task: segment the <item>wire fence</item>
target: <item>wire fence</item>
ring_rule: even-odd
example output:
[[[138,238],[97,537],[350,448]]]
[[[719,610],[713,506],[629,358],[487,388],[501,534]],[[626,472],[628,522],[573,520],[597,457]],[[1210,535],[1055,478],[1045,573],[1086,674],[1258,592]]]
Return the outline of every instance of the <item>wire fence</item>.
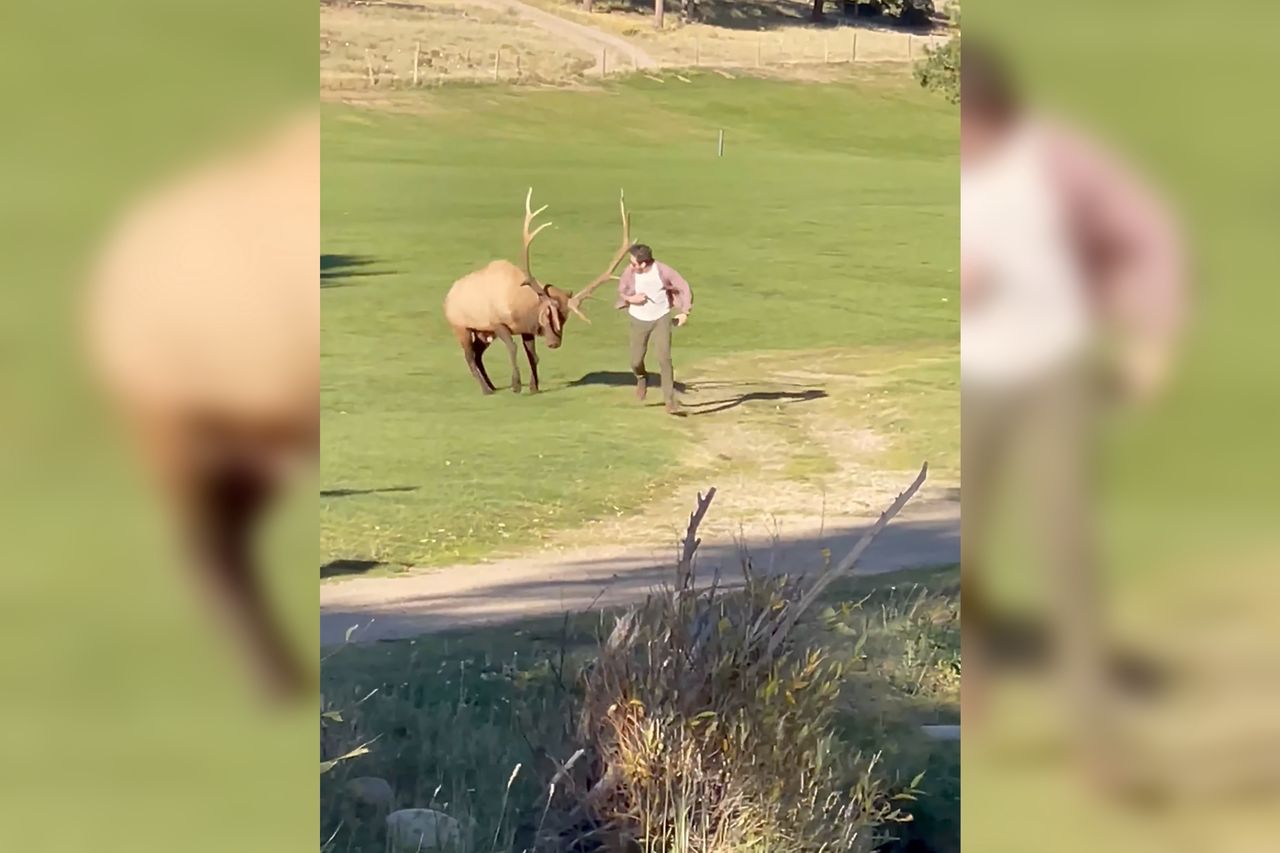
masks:
[[[950,34],[914,34],[845,27],[817,37],[795,38],[779,32],[763,32],[754,38],[717,39],[692,37],[674,45],[665,44],[657,55],[643,59],[644,51],[625,54],[606,47],[593,57],[525,45],[503,45],[485,50],[449,46],[436,47],[419,40],[409,44],[380,43],[364,47],[351,42],[322,49],[322,85],[332,89],[388,89],[488,82],[529,83],[599,79],[628,74],[683,69],[732,70],[803,68],[860,63],[910,63],[923,58],[928,50],[942,46]]]

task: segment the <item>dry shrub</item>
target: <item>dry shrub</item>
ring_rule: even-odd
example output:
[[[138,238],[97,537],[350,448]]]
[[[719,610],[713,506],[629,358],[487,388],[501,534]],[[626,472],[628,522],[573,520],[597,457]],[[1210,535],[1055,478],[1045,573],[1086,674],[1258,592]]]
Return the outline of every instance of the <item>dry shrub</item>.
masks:
[[[852,567],[852,558],[809,581],[759,575],[744,558],[742,590],[725,591],[717,579],[700,591],[693,570],[697,526],[715,491],[699,499],[674,582],[622,616],[602,642],[598,657],[584,672],[579,736],[595,755],[597,777],[583,804],[594,824],[607,826],[646,853],[741,853],[745,851],[871,851],[884,836],[877,830],[887,822],[910,820],[893,800],[914,798],[918,778],[904,791],[890,798],[876,769],[878,756],[851,755],[833,732],[832,721],[842,680],[841,667],[791,636],[797,619],[832,578]],[[923,474],[887,512],[865,542],[905,504],[923,479]]]

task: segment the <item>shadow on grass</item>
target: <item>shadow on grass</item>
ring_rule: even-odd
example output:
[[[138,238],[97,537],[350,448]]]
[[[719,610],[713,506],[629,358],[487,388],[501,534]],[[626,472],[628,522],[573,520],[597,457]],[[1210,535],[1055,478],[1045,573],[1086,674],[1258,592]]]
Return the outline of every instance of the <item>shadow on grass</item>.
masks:
[[[804,402],[827,398],[828,394],[824,389],[774,383],[731,382],[721,380],[691,384],[677,380],[674,384],[677,393],[712,391],[718,388],[736,389],[752,385],[762,386],[760,390],[753,390],[726,396],[720,399],[697,402],[685,402],[689,415],[702,415],[719,413],[736,408],[746,403],[759,402],[787,403]],[[564,388],[593,387],[634,387],[636,379],[632,373],[623,371],[597,371],[586,374],[562,387]],[[658,378],[651,373],[648,380],[652,384]]]
[[[322,579],[341,576],[351,576],[364,574],[382,565],[382,561],[355,559],[337,559],[321,565],[320,570],[320,575]]]
[[[361,489],[341,488],[327,489],[320,492],[320,497],[347,497],[373,494],[417,491],[420,486],[393,486],[389,487]]]
[[[598,371],[585,374],[577,380],[567,383],[563,388],[592,387],[634,387],[636,383],[636,376],[630,372],[618,371]],[[684,393],[691,389],[689,385],[676,379],[674,384],[677,393]],[[651,375],[650,382],[657,382],[657,376]]]
[[[746,403],[757,402],[791,403],[804,402],[827,398],[829,393],[821,389],[808,389],[800,392],[780,391],[755,391],[722,400],[691,404],[687,407],[691,415],[708,415],[730,410]]]
[[[321,254],[320,259],[320,282],[322,288],[326,288],[344,286],[351,283],[347,279],[387,275],[393,272],[389,270],[371,270],[365,268],[377,263],[377,259],[367,256],[339,254]]]

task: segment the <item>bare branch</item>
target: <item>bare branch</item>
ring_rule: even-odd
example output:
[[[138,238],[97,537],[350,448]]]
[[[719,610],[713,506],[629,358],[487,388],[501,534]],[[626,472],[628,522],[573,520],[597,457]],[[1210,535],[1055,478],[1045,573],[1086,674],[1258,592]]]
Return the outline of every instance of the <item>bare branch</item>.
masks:
[[[701,539],[697,537],[697,531],[711,504],[716,494],[716,487],[711,487],[705,495],[698,493],[696,509],[691,513],[678,566],[679,592],[687,589],[692,578],[692,562],[697,549],[701,543]]]
[[[862,536],[853,548],[835,568],[826,572],[815,581],[796,606],[790,610],[770,639],[765,658],[771,658],[778,646],[790,632],[800,617],[832,582],[848,573],[873,541],[912,498],[926,479],[927,467],[926,462],[915,479],[880,516],[875,525]]]

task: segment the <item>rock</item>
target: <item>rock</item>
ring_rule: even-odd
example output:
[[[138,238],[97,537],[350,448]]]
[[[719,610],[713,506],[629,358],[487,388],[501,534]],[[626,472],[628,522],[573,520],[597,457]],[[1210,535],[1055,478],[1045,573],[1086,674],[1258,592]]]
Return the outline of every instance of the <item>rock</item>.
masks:
[[[348,781],[345,786],[347,793],[354,802],[376,808],[390,810],[393,802],[393,790],[389,783],[384,779],[377,777],[358,777]]]
[[[461,843],[461,828],[459,822],[446,814],[430,809],[404,809],[391,813],[387,818],[387,852],[392,853],[423,853],[434,850],[449,849]]]

